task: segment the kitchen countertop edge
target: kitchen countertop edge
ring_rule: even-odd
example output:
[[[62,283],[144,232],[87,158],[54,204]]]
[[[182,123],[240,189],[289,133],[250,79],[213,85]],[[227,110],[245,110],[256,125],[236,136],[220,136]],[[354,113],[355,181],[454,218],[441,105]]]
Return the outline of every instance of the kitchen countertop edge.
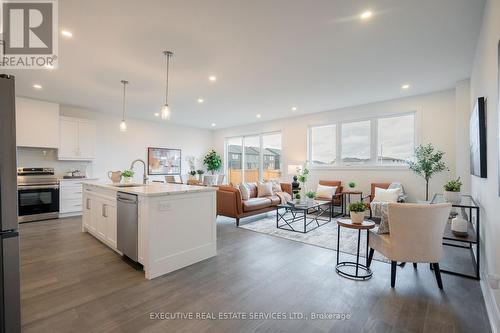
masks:
[[[216,191],[217,187],[210,187],[190,185],[170,184],[147,184],[146,186],[130,187],[119,187],[104,183],[88,181],[84,185],[96,186],[97,187],[133,194],[140,196],[151,197],[174,195],[178,195],[183,194],[190,193],[211,192]],[[145,187],[151,189],[148,192],[144,191]],[[152,191],[151,190],[153,187],[157,188]],[[190,187],[187,190],[186,187]]]

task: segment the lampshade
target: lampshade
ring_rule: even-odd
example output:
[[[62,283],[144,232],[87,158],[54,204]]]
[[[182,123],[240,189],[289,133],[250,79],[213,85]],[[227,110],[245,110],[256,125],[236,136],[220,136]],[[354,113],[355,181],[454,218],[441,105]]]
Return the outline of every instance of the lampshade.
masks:
[[[288,165],[288,175],[294,175],[298,173],[297,170],[297,169],[301,169],[302,167],[302,165]]]

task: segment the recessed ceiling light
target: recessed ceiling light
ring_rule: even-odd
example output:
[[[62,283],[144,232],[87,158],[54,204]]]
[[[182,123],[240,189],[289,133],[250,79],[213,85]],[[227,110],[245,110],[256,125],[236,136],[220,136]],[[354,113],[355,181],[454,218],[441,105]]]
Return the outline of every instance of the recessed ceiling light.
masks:
[[[204,100],[203,98],[199,98],[198,97],[197,102],[201,104],[202,102],[203,104]]]
[[[34,89],[38,89],[38,90],[42,89],[42,86],[39,84],[34,84],[33,87]]]
[[[257,118],[261,118],[261,114],[257,114],[256,116]]]
[[[71,37],[73,36],[72,32],[71,32],[67,30],[63,30],[62,29],[61,34],[66,37]]]
[[[154,116],[159,117],[161,115],[158,113],[154,113]]]
[[[409,84],[405,84],[400,87],[404,90],[406,90],[410,88],[410,85]]]
[[[291,111],[296,111],[297,110],[297,106],[296,108],[295,106],[291,108],[293,110]]]
[[[365,20],[370,18],[371,16],[372,18],[373,13],[370,11],[366,11],[362,13],[360,17],[361,17],[361,19]]]
[[[211,126],[214,127],[217,125],[214,123],[212,123]]]
[[[212,76],[214,75],[208,77],[209,81],[214,82],[217,80],[216,76]]]

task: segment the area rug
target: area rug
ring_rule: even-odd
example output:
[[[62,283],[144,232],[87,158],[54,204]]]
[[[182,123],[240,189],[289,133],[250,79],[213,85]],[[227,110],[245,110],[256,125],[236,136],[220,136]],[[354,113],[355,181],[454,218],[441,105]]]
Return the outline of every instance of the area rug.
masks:
[[[287,239],[336,251],[337,245],[337,226],[336,219],[332,217],[332,221],[314,230],[304,233],[306,234],[276,228],[276,216],[267,215],[263,218],[246,224],[240,225],[240,228],[273,236]],[[358,231],[341,227],[340,248],[340,252],[356,255]],[[366,258],[366,231],[363,230],[361,234],[360,247],[360,257]],[[375,253],[373,259],[384,262],[390,262],[388,259],[376,252]],[[292,225],[296,229],[301,226]]]

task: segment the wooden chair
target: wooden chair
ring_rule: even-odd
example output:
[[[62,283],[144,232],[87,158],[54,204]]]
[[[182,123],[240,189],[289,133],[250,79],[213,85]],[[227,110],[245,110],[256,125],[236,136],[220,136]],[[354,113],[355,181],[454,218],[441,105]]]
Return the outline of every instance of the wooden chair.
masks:
[[[391,287],[395,286],[397,262],[412,262],[415,269],[418,263],[430,263],[434,272],[439,289],[443,289],[439,265],[443,252],[442,240],[446,224],[448,220],[451,207],[451,203],[435,204],[429,204],[389,203],[388,210],[390,234],[378,234],[371,230],[369,236],[369,247],[370,249],[367,264],[369,268],[375,250],[391,260]]]

